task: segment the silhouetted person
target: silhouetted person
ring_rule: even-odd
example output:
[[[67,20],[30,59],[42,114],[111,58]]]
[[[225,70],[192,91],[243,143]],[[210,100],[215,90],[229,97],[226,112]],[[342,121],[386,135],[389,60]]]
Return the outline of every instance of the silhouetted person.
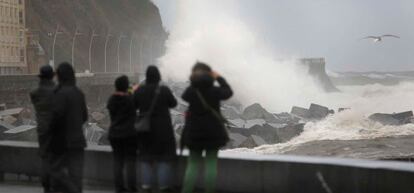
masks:
[[[157,173],[158,185],[161,191],[171,191],[171,179],[173,171],[172,161],[176,160],[176,143],[169,109],[176,106],[177,102],[170,89],[166,86],[160,85],[161,77],[160,73],[157,67],[153,66],[149,66],[146,72],[146,80],[144,85],[140,85],[134,94],[134,103],[140,114],[144,114],[148,112],[158,89],[158,95],[153,113],[151,117],[151,128],[149,132],[144,134],[139,134],[139,151],[138,157],[142,162],[141,168],[142,174],[142,188],[149,193],[153,187],[153,181],[155,174],[154,170],[156,169]]]
[[[197,178],[199,165],[203,160],[203,152],[205,152],[204,162],[205,166],[204,172],[205,188],[205,193],[213,193],[215,188],[217,172],[217,157],[219,148],[225,146],[229,139],[227,132],[224,125],[224,119],[220,111],[220,102],[230,98],[233,93],[230,87],[224,79],[210,68],[208,65],[198,62],[193,68],[191,77],[190,78],[191,84],[184,92],[182,97],[189,105],[186,115],[186,120],[182,135],[182,145],[189,148],[190,154],[187,163],[182,193],[192,193]],[[219,87],[213,85],[216,80],[219,84]]]
[[[136,112],[132,98],[132,96],[128,93],[129,81],[127,76],[121,76],[115,80],[115,85],[116,91],[108,100],[107,108],[109,111],[111,122],[109,130],[109,138],[111,146],[113,150],[114,162],[114,176],[116,193],[131,192],[137,192],[136,181],[136,171],[137,149],[137,134],[134,128],[134,123],[136,116]],[[127,179],[124,181],[124,171],[125,171]]]
[[[51,159],[52,163],[52,174],[53,178],[58,184],[63,192],[68,193],[78,193],[82,192],[82,186],[84,159],[84,149],[86,146],[86,142],[83,131],[83,124],[87,121],[88,115],[84,94],[76,85],[75,74],[72,66],[68,63],[63,63],[58,66],[56,72],[57,78],[59,83],[55,91],[53,103],[53,110],[51,127],[52,131],[52,141],[51,148],[53,155]]]
[[[52,112],[52,101],[55,87],[55,83],[53,81],[54,74],[52,66],[45,65],[40,68],[40,73],[38,76],[40,80],[38,88],[34,90],[30,93],[31,102],[33,103],[34,109],[36,113],[37,129],[39,148],[39,153],[42,163],[41,180],[43,188],[45,193],[52,192],[54,191],[51,180],[50,175],[49,152],[49,148],[51,136],[50,129],[50,124]]]

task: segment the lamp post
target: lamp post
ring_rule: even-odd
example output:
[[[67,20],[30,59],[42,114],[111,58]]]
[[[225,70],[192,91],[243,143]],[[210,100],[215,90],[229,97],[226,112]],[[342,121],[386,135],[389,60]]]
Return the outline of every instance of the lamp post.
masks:
[[[131,74],[132,70],[132,49],[133,41],[133,37],[131,37],[130,44],[130,48],[129,52],[130,50],[129,57],[129,71]]]
[[[55,63],[55,47],[57,36],[57,35],[63,33],[59,31],[59,25],[57,25],[54,35],[53,43],[52,48],[52,60],[50,65],[53,67],[56,65],[54,65]]]
[[[72,46],[72,66],[73,66],[75,73],[76,71],[74,60],[75,53],[74,55],[75,48],[75,45],[76,37],[82,35],[83,35],[83,34],[79,32],[77,27],[76,26],[75,32],[73,37]]]
[[[119,74],[120,70],[120,47],[121,41],[124,37],[125,38],[127,37],[121,34],[120,35],[118,39],[118,43],[117,54],[117,71]]]
[[[113,35],[108,33],[106,37],[104,52],[104,70],[105,74],[107,71],[107,47],[109,40],[110,36],[111,38],[112,36]]]
[[[89,50],[89,70],[92,74],[92,63],[91,59],[92,61],[91,57],[92,59],[91,55],[93,54],[91,54],[92,50],[92,46],[94,38],[94,37],[98,37],[100,35],[95,33],[95,29],[93,29],[90,41]]]

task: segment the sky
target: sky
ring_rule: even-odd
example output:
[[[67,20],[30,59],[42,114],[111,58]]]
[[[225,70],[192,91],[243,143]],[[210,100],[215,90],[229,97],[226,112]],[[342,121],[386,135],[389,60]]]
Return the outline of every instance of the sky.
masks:
[[[414,70],[414,10],[414,0],[311,0],[238,0],[238,9],[237,19],[245,23],[264,41],[269,45],[286,54],[301,57],[325,57],[327,64],[327,69],[331,71],[403,71]],[[174,28],[177,9],[175,0],[152,0],[159,7],[164,26],[168,32]],[[389,38],[380,43],[374,43],[369,40],[360,39],[370,35],[381,35],[383,34],[397,34],[401,39]]]

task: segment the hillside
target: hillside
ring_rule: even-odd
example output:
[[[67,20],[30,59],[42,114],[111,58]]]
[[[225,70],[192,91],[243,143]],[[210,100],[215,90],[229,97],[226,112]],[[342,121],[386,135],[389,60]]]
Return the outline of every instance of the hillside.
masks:
[[[78,72],[89,69],[89,46],[93,28],[99,36],[94,37],[92,52],[92,72],[104,72],[104,48],[106,37],[108,33],[112,34],[108,41],[107,58],[108,71],[117,72],[117,52],[119,37],[121,33],[125,36],[122,40],[120,45],[120,72],[129,72],[130,48],[131,36],[132,38],[132,53],[131,57],[134,71],[140,70],[139,65],[147,65],[153,62],[155,58],[164,52],[164,43],[167,37],[167,33],[163,29],[160,15],[158,9],[153,3],[148,0],[26,0],[26,24],[28,29],[27,34],[37,37],[39,44],[46,54],[43,58],[52,58],[52,53],[53,35],[58,24],[62,33],[57,36],[55,52],[55,64],[65,61],[71,61],[72,49],[72,40],[76,27],[82,35],[78,36],[75,42],[75,55],[74,62]],[[36,58],[43,56],[35,55],[28,61],[40,61]]]

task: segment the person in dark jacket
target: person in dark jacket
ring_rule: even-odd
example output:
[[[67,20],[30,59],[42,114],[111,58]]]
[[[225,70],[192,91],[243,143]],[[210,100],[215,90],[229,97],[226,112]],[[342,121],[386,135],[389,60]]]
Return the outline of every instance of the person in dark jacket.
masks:
[[[220,111],[220,102],[230,98],[233,94],[232,90],[223,77],[216,73],[206,64],[199,62],[192,68],[192,74],[190,78],[191,84],[183,93],[182,98],[189,103],[189,107],[186,113],[186,120],[182,135],[182,145],[189,148],[190,152],[187,165],[182,193],[192,193],[197,178],[199,165],[203,160],[203,153],[205,150],[205,192],[210,193],[214,192],[217,172],[217,156],[219,148],[225,146],[229,139],[227,132],[224,125],[225,121]],[[220,87],[214,86],[216,80]]]
[[[51,166],[53,179],[57,182],[62,189],[63,192],[74,193],[78,193],[82,192],[83,167],[84,161],[84,149],[86,146],[86,142],[83,131],[83,124],[87,121],[88,115],[86,103],[84,94],[76,85],[75,75],[74,70],[69,63],[63,63],[58,66],[56,72],[59,84],[54,92],[53,101],[53,110],[51,122],[52,136],[51,142],[52,162]]]
[[[143,134],[139,134],[139,148],[138,152],[139,157],[142,161],[142,188],[147,191],[151,191],[153,183],[153,171],[152,166],[156,166],[157,170],[158,184],[161,191],[171,191],[172,162],[176,157],[176,143],[169,109],[174,107],[178,104],[170,89],[166,86],[160,85],[161,77],[160,73],[157,67],[153,66],[149,66],[146,72],[146,79],[145,84],[138,87],[134,94],[134,101],[136,109],[139,110],[140,115],[148,112],[155,96],[156,90],[159,89],[157,100],[155,102],[155,107],[151,119],[151,127],[149,132]]]
[[[45,65],[40,68],[39,80],[39,87],[30,93],[30,97],[36,113],[37,129],[39,148],[39,154],[42,161],[41,181],[45,193],[49,192],[53,192],[54,190],[50,176],[50,166],[48,158],[48,150],[51,137],[49,125],[51,120],[52,108],[52,102],[55,86],[53,79],[54,75],[53,68],[49,65]]]
[[[109,140],[113,150],[114,162],[114,170],[115,188],[117,193],[128,192],[137,192],[136,181],[137,134],[134,128],[134,123],[136,116],[136,112],[132,98],[132,96],[128,93],[129,81],[127,76],[121,76],[115,80],[115,84],[116,92],[108,99],[107,108],[109,111],[111,122],[109,130]],[[127,180],[126,186],[124,181],[124,169],[125,169]]]

